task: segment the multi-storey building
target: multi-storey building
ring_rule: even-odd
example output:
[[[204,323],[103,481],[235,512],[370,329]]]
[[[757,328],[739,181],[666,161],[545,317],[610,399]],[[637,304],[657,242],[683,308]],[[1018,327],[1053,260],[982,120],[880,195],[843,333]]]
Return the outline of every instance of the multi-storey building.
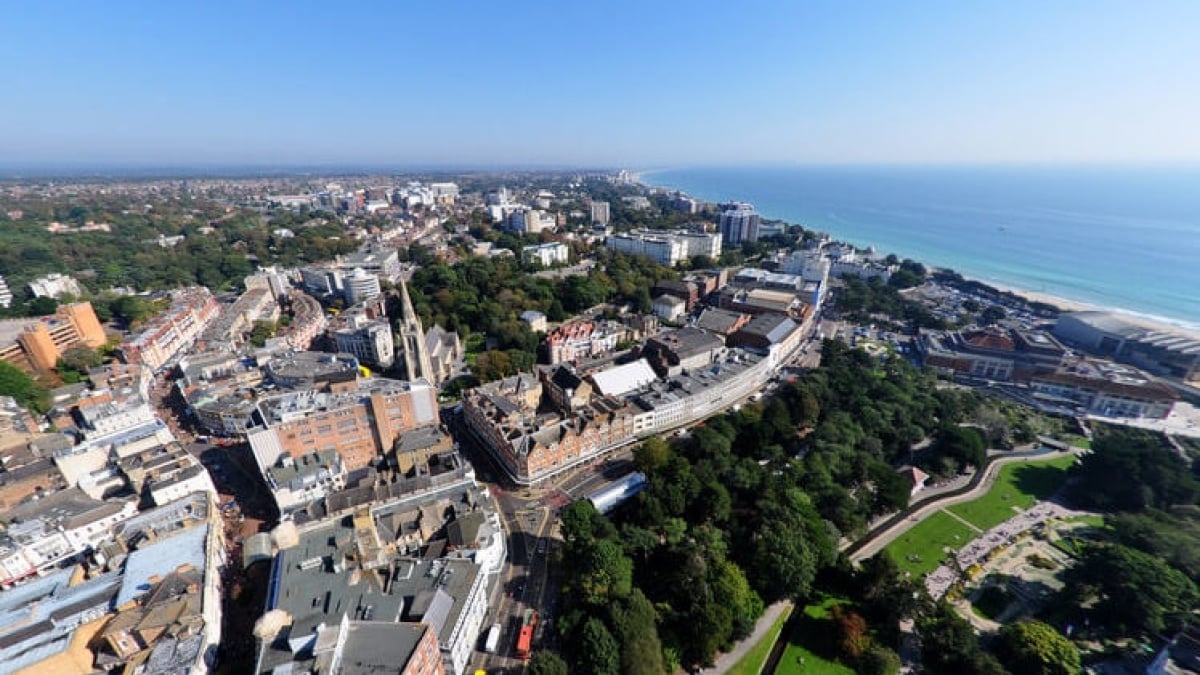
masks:
[[[606,201],[593,201],[590,205],[590,212],[591,222],[599,224],[606,227],[610,221],[610,204]]]
[[[42,372],[52,370],[63,353],[72,347],[83,346],[98,348],[103,346],[108,339],[89,301],[59,306],[54,316],[35,319],[23,319],[0,322],[0,359],[28,372]]]
[[[955,332],[929,331],[922,333],[917,346],[925,365],[949,373],[993,380],[1026,380],[1031,374],[1055,372],[1061,367],[1067,350],[1050,335],[1041,331],[1030,331],[995,328],[983,328]]]
[[[719,222],[719,228],[724,244],[739,245],[745,242],[754,242],[758,240],[760,215],[755,211],[753,206],[747,203],[730,203],[723,206]]]
[[[380,248],[374,245],[368,245],[358,251],[339,257],[336,262],[337,267],[345,273],[349,273],[357,269],[361,269],[372,276],[393,279],[399,276],[402,268],[397,250],[393,249]]]
[[[1066,404],[1083,412],[1109,417],[1128,417],[1162,419],[1169,415],[1179,397],[1175,390],[1133,367],[1105,361],[1080,360],[1055,371],[1036,374],[1029,379],[1030,388],[1045,402]]]
[[[57,273],[53,273],[35,279],[29,283],[29,288],[34,297],[41,297],[58,298],[65,295],[78,297],[82,295],[83,291],[78,282],[73,277]]]
[[[297,289],[293,289],[289,295],[293,316],[292,322],[280,331],[277,337],[283,338],[291,349],[306,350],[310,348],[314,339],[325,331],[328,323],[328,319],[319,302],[311,296]]]
[[[248,439],[260,469],[274,465],[280,456],[286,454],[296,459],[320,450],[332,449],[340,454],[349,472],[370,466],[392,447],[401,433],[425,425],[439,423],[436,389],[425,380],[408,382],[378,378],[360,380],[356,389],[334,393],[315,391],[293,392],[261,399],[257,405],[256,420],[262,426],[248,432]]]
[[[719,234],[683,230],[673,231],[635,230],[626,234],[610,235],[605,240],[605,246],[612,250],[630,254],[646,256],[663,265],[672,266],[680,262],[699,256],[704,256],[715,260],[721,256],[721,238]]]
[[[171,293],[172,304],[170,308],[150,321],[141,331],[122,344],[118,352],[125,363],[143,363],[156,371],[186,348],[191,346],[209,324],[220,315],[220,306],[207,288],[193,287]]]
[[[625,337],[628,330],[624,325],[608,321],[600,322],[584,320],[566,323],[548,334],[541,348],[545,361],[551,365],[579,359],[594,357],[614,350],[617,344]]]
[[[216,489],[208,472],[195,457],[176,442],[138,452],[120,459],[119,466],[136,494],[148,496],[151,503],[161,506],[198,492],[216,495]]]
[[[697,344],[699,349],[688,351],[682,361],[704,360],[705,367],[657,379],[647,363],[641,360],[591,375],[593,387],[590,392],[578,382],[578,376],[559,368],[544,382],[524,374],[485,385],[468,392],[463,403],[464,422],[472,433],[517,483],[526,485],[536,483],[582,463],[592,461],[597,455],[654,433],[660,433],[708,416],[746,397],[765,383],[772,371],[769,359],[739,350],[711,359],[710,351]]]
[[[233,303],[227,307],[222,308],[221,314],[205,328],[200,338],[207,349],[235,349],[244,344],[246,336],[258,321],[274,322],[279,318],[281,310],[270,287],[251,287]]]
[[[136,502],[119,500],[101,501],[91,498],[75,487],[50,494],[40,499],[8,509],[5,515],[10,525],[0,537],[0,584],[8,585],[23,578],[53,569],[59,563],[98,545],[110,536],[115,525],[135,515],[137,511]]]
[[[391,326],[386,319],[380,320],[370,320],[363,316],[354,316],[349,319],[347,326],[334,332],[334,339],[339,352],[350,353],[362,363],[381,368],[390,368],[395,362],[395,350]]]
[[[344,488],[347,471],[341,457],[335,450],[325,449],[297,458],[284,454],[279,456],[274,465],[264,468],[263,475],[281,514],[287,515]]]
[[[344,277],[345,298],[347,303],[352,305],[367,301],[380,296],[381,288],[379,277],[360,268],[355,268],[352,272]]]
[[[429,674],[442,672],[432,661],[438,658],[445,673],[463,674],[487,614],[487,576],[477,563],[464,559],[419,560],[397,556],[368,509],[360,509],[351,516],[320,520],[297,530],[295,544],[279,552],[272,573],[266,616],[287,616],[288,623],[263,625],[256,673],[297,672],[343,672],[317,668],[333,664],[342,642],[354,641],[362,647],[353,658],[395,672]],[[342,644],[341,653],[349,655],[349,644]],[[429,633],[437,646],[430,651]]]
[[[559,242],[552,242],[544,244],[522,247],[522,259],[528,262],[537,262],[544,267],[549,267],[555,264],[566,264],[569,259],[569,250],[565,243]]]
[[[352,391],[356,389],[359,372],[359,363],[352,355],[343,353],[333,354],[322,352],[293,352],[273,356],[263,368],[266,379],[272,384],[286,389],[303,390],[319,389],[333,391]]]
[[[6,281],[3,276],[0,276],[0,307],[10,308],[14,297]]]

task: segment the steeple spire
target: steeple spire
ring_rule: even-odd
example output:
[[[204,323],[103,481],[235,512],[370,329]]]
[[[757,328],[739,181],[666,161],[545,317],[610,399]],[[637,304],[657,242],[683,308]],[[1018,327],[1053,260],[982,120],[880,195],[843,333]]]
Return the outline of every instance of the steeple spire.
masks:
[[[401,292],[402,310],[399,325],[399,340],[403,353],[407,376],[410,381],[422,378],[436,385],[436,378],[431,365],[425,342],[425,336],[421,322],[412,305],[405,281],[401,276],[400,294]]]

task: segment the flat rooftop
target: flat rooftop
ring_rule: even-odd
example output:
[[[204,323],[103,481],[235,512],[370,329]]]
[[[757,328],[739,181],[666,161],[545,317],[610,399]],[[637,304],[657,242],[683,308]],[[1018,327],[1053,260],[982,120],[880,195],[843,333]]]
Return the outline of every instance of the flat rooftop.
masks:
[[[299,533],[299,544],[277,554],[268,592],[268,610],[279,609],[289,613],[293,622],[272,643],[264,644],[260,656],[259,672],[266,673],[292,661],[315,638],[319,625],[332,626],[341,621],[344,614],[352,621],[371,621],[391,623],[406,621],[425,621],[437,631],[439,643],[447,642],[462,611],[469,592],[480,573],[480,567],[470,560],[420,560],[396,558],[375,569],[362,569],[357,566],[360,533],[355,532],[352,515],[324,521]]]

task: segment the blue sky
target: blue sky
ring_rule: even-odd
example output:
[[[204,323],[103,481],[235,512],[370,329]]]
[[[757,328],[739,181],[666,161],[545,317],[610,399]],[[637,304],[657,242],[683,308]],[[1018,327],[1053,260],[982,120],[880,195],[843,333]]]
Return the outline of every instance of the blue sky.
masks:
[[[1200,161],[1200,3],[1192,0],[1141,2],[1097,0],[938,2],[623,2],[144,2],[12,3],[0,23],[0,165],[374,164],[400,166],[539,165],[662,167],[698,164],[988,162],[1144,163]]]

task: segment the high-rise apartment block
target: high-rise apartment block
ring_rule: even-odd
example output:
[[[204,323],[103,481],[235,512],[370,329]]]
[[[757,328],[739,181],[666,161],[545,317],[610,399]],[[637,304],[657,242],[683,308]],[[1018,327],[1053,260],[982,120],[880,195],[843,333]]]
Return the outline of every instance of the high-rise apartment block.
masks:
[[[604,201],[592,201],[590,207],[591,222],[607,226],[610,221],[610,206],[608,202]]]
[[[732,203],[724,205],[720,216],[719,229],[723,240],[726,244],[739,245],[745,242],[754,242],[758,239],[760,217],[752,205],[745,203]]]

